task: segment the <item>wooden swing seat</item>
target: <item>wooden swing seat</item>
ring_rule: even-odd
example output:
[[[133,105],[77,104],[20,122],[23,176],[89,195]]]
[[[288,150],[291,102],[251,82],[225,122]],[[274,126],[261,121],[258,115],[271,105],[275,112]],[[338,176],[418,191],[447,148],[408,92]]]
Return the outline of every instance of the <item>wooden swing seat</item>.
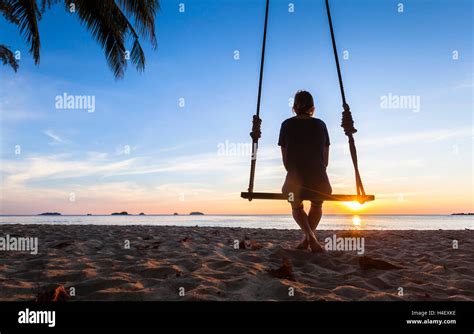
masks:
[[[356,201],[362,204],[366,202],[375,200],[375,195],[358,195],[336,194],[315,194],[310,196],[303,196],[302,200],[328,201],[342,201],[347,202]],[[281,193],[276,193],[254,192],[241,192],[241,198],[252,200],[252,199],[275,200],[288,200],[288,195]]]

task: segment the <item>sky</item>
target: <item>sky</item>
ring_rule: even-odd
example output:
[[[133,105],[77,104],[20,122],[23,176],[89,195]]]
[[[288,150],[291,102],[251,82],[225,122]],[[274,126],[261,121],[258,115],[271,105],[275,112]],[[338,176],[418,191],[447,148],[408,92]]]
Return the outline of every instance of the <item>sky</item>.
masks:
[[[246,201],[239,196],[248,186],[251,117],[255,112],[265,1],[237,0],[218,1],[214,0],[186,1],[163,0],[156,21],[158,46],[155,51],[146,40],[142,40],[146,55],[146,70],[139,74],[130,63],[123,80],[115,80],[106,63],[103,51],[75,16],[58,4],[45,13],[39,27],[41,38],[41,63],[36,67],[24,41],[15,27],[0,17],[0,43],[21,52],[20,69],[16,74],[7,66],[0,66],[0,173],[1,177],[0,214],[36,214],[52,210],[66,214],[107,214],[117,211],[153,214],[187,213],[197,211],[213,214],[289,214],[289,204],[283,201]],[[357,209],[346,203],[326,202],[323,211],[328,214],[349,213],[356,209],[365,214],[444,214],[474,211],[473,148],[473,69],[472,2],[468,0],[397,0],[332,0],[331,8],[346,92],[358,132],[355,136],[359,157],[359,166],[366,191],[377,199]],[[263,121],[254,191],[279,192],[285,176],[277,140],[281,122],[292,116],[290,100],[298,89],[309,90],[315,97],[316,115],[327,124],[331,140],[328,173],[334,193],[355,193],[354,173],[345,136],[340,125],[341,103],[324,2],[309,0],[271,0],[270,5],[261,116]],[[95,110],[57,108],[57,101],[62,95],[87,96],[95,100]],[[397,105],[397,98],[407,104]],[[180,2],[186,6],[180,13]]]

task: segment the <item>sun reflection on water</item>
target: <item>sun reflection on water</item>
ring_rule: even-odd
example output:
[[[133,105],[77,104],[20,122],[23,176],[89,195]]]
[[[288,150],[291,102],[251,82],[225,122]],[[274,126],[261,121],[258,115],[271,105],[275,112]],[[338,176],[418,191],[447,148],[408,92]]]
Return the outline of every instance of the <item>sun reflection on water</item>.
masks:
[[[352,222],[354,230],[355,229],[360,229],[362,224],[362,221],[359,215],[354,215],[352,218]]]

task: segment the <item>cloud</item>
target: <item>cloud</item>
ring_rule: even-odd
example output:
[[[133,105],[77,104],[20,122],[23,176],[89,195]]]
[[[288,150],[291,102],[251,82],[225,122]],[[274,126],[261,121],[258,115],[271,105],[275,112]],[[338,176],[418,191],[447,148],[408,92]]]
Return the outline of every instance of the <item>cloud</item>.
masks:
[[[92,161],[103,160],[107,159],[109,156],[109,154],[105,152],[104,152],[88,151],[90,152],[86,152],[87,157]]]
[[[472,80],[470,81],[468,81],[462,82],[458,84],[453,86],[452,89],[454,91],[456,91],[468,89],[472,90],[473,88],[473,84]]]
[[[0,168],[1,172],[6,174],[4,181],[4,189],[6,192],[10,188],[24,187],[29,181],[44,181],[62,179],[68,179],[92,176],[103,176],[118,170],[124,170],[133,163],[135,159],[129,159],[118,161],[113,161],[92,159],[76,160],[70,159],[70,155],[64,154],[59,155],[32,156],[19,160],[2,161]]]
[[[142,200],[157,203],[174,203],[184,196],[185,201],[195,201],[228,198],[231,191],[237,193],[247,184],[250,156],[219,156],[216,151],[212,152],[163,158],[163,155],[149,155],[134,157],[90,151],[79,157],[69,153],[59,154],[22,156],[22,159],[4,160],[0,166],[3,181],[1,197],[10,201],[34,200],[39,201],[42,197],[46,200],[65,199],[70,191],[76,192],[78,197],[91,197],[105,201],[124,199],[137,201]],[[279,174],[282,180],[284,172],[281,166],[265,168],[275,157],[273,149],[263,150],[261,156],[262,162],[259,182],[275,179],[274,175]],[[57,143],[65,140],[50,130],[47,135]],[[183,175],[192,179],[192,181],[182,179]]]
[[[7,112],[6,109],[10,107],[7,106],[0,106],[0,119],[3,121],[17,121],[34,120],[39,119],[45,116],[45,114],[37,111],[34,112],[30,111],[22,111],[18,110]]]
[[[79,197],[95,205],[99,203],[109,203],[143,202],[152,207],[166,203],[180,204],[180,198],[189,203],[194,202],[230,199],[238,198],[238,192],[246,188],[248,180],[250,164],[250,157],[246,155],[219,155],[217,150],[209,152],[172,156],[152,153],[136,157],[137,150],[129,155],[118,156],[114,153],[88,151],[80,155],[67,154],[23,155],[11,160],[3,160],[0,169],[3,183],[0,195],[2,202],[21,207],[22,203],[55,203],[59,201],[67,201],[68,195],[72,190]],[[373,185],[383,183],[387,194],[382,194],[381,198],[394,198],[396,193],[395,186],[405,182],[379,181],[389,175],[393,177],[401,176],[398,170],[403,171],[402,176],[413,170],[418,175],[424,162],[422,158],[410,159],[393,159],[380,163],[380,157],[369,155],[362,159],[361,169],[367,189],[373,189]],[[255,186],[257,190],[278,191],[286,174],[282,165],[279,148],[275,146],[261,147],[259,151]],[[405,134],[362,141],[363,145],[378,148],[382,145],[398,145],[445,140],[461,136],[471,135],[471,129],[459,128]],[[353,172],[349,156],[340,154],[332,156],[329,170],[331,182],[336,192],[353,191]],[[49,130],[44,132],[54,143],[62,143],[67,141],[56,133]],[[405,190],[405,195],[414,190],[411,184]]]
[[[412,144],[428,143],[447,140],[450,139],[462,137],[468,137],[472,136],[473,132],[472,128],[467,127],[465,128],[443,129],[432,130],[421,132],[413,132],[390,136],[367,138],[358,139],[356,145],[361,148],[370,149],[407,144],[414,145]],[[343,149],[347,147],[347,143],[339,143],[333,146],[337,149]]]
[[[51,139],[54,140],[49,144],[61,144],[68,143],[68,141],[63,138],[59,135],[50,130],[46,130],[42,132]]]

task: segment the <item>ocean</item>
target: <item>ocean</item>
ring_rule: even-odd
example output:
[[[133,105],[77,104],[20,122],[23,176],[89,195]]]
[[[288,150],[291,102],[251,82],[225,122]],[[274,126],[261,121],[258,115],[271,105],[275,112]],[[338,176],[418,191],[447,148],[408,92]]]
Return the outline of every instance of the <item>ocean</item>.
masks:
[[[277,229],[299,229],[290,215],[211,215],[197,216],[181,215],[177,216],[167,215],[155,215],[139,216],[135,215],[123,216],[97,215],[92,216],[66,215],[64,216],[0,216],[0,224],[49,224],[72,225],[140,225],[163,226],[195,226],[218,227],[231,227]],[[317,229],[335,230],[346,229],[391,230],[405,230],[409,229],[420,230],[453,230],[474,229],[474,216],[430,215],[324,215]]]

